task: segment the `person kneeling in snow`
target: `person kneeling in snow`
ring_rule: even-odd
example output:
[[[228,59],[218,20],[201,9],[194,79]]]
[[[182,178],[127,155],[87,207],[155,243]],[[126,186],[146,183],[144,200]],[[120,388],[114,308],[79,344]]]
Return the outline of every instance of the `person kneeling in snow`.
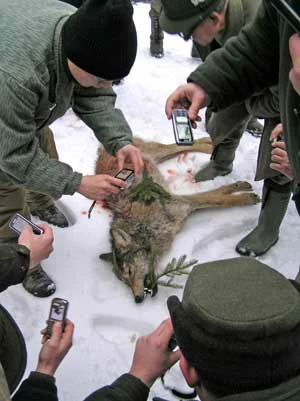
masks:
[[[189,276],[184,289],[182,302],[175,296],[170,296],[167,302],[171,319],[166,320],[152,333],[138,339],[131,367],[128,373],[121,376],[111,385],[99,389],[86,398],[85,401],[147,401],[149,389],[157,378],[161,376],[179,359],[181,371],[188,385],[195,388],[201,401],[233,401],[237,400],[250,401],[263,401],[279,400],[300,401],[300,286],[298,282],[286,279],[283,275],[266,265],[252,258],[242,257],[206,263],[195,266]],[[168,345],[174,333],[179,349],[169,352]]]

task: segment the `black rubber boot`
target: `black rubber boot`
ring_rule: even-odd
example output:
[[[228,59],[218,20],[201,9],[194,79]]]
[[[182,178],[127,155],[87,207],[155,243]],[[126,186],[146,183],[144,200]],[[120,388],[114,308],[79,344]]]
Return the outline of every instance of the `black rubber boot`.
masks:
[[[159,22],[159,15],[156,13],[150,11],[151,25],[150,46],[150,50],[151,56],[158,58],[162,58],[164,54],[163,43],[164,34],[163,33],[160,27]]]
[[[287,209],[291,194],[290,183],[281,186],[274,183],[270,185],[271,180],[265,180],[263,190],[261,213],[259,217],[258,224],[253,230],[236,245],[236,251],[243,255],[255,257],[266,253],[278,240],[280,226]]]
[[[64,228],[69,226],[69,223],[67,219],[64,214],[60,211],[54,203],[52,204],[46,208],[36,209],[30,211],[33,216],[36,216],[41,220],[53,225]]]
[[[195,176],[195,182],[206,181],[211,180],[218,176],[223,176],[228,174],[232,172],[233,166],[233,161],[235,156],[236,144],[229,141],[224,141],[224,142],[216,146],[212,154],[210,162],[201,170],[198,171]]]
[[[42,268],[40,264],[39,264],[31,270],[29,270],[23,282],[23,286],[28,292],[37,297],[47,297],[51,295],[55,292],[56,288],[55,284]]]

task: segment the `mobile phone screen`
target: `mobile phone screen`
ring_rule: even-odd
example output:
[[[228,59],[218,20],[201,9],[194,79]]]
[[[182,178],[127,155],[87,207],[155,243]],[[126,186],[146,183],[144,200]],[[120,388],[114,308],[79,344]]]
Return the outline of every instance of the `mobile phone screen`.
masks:
[[[178,139],[184,141],[193,139],[191,138],[190,129],[187,121],[186,124],[181,123],[177,124],[178,134]]]
[[[132,176],[133,170],[128,169],[124,168],[115,175],[116,178],[126,181],[127,177],[128,178],[131,174]]]
[[[65,317],[67,304],[59,302],[53,302],[51,306],[50,314],[49,319],[53,320],[60,321],[64,320]]]
[[[29,225],[29,223],[21,218],[22,217],[16,216],[13,221],[12,223],[15,229],[19,231],[19,232],[23,232],[21,231],[23,230],[25,226]]]

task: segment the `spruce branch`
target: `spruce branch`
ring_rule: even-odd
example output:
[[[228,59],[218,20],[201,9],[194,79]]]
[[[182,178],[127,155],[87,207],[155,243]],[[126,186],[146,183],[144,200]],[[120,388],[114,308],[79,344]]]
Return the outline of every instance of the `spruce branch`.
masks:
[[[148,205],[157,200],[162,202],[166,199],[170,199],[170,194],[160,185],[158,183],[154,182],[152,177],[151,177],[146,169],[144,169],[143,174],[142,180],[135,187],[131,188],[128,196],[130,201],[132,202],[136,201]]]
[[[173,258],[167,265],[161,273],[155,274],[153,270],[151,273],[151,282],[149,288],[153,288],[158,285],[166,286],[174,288],[182,288],[182,286],[177,284],[173,282],[176,276],[183,275],[187,275],[190,273],[186,270],[197,263],[199,261],[194,259],[190,261],[186,261],[187,255],[183,255],[178,258],[179,259]],[[168,279],[163,281],[159,280],[163,277],[167,277]]]

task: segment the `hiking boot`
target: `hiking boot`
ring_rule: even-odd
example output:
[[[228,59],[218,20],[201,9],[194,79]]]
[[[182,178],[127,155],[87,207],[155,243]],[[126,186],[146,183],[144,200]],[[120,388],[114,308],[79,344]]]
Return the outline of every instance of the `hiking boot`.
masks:
[[[236,250],[240,255],[255,257],[265,254],[278,240],[279,236],[279,229],[287,209],[291,194],[290,183],[281,186],[277,185],[281,192],[276,191],[276,186],[268,188],[265,183],[263,189],[262,205],[261,212],[259,217],[258,224],[253,230],[236,245]]]
[[[51,295],[55,292],[56,288],[55,284],[42,268],[40,264],[39,264],[31,270],[29,270],[22,284],[23,286],[28,292],[37,297],[47,297]]]
[[[54,203],[47,207],[47,208],[31,210],[31,215],[36,216],[41,220],[53,225],[60,227],[68,227],[69,223],[67,219],[63,213],[58,209]]]
[[[151,24],[150,46],[150,52],[151,56],[158,58],[162,58],[164,53],[163,46],[163,41],[164,35],[160,27],[159,22],[159,17],[158,13],[150,12]]]
[[[248,132],[252,135],[256,137],[260,137],[262,135],[263,131],[263,125],[255,118],[251,118],[247,125],[246,130]]]

